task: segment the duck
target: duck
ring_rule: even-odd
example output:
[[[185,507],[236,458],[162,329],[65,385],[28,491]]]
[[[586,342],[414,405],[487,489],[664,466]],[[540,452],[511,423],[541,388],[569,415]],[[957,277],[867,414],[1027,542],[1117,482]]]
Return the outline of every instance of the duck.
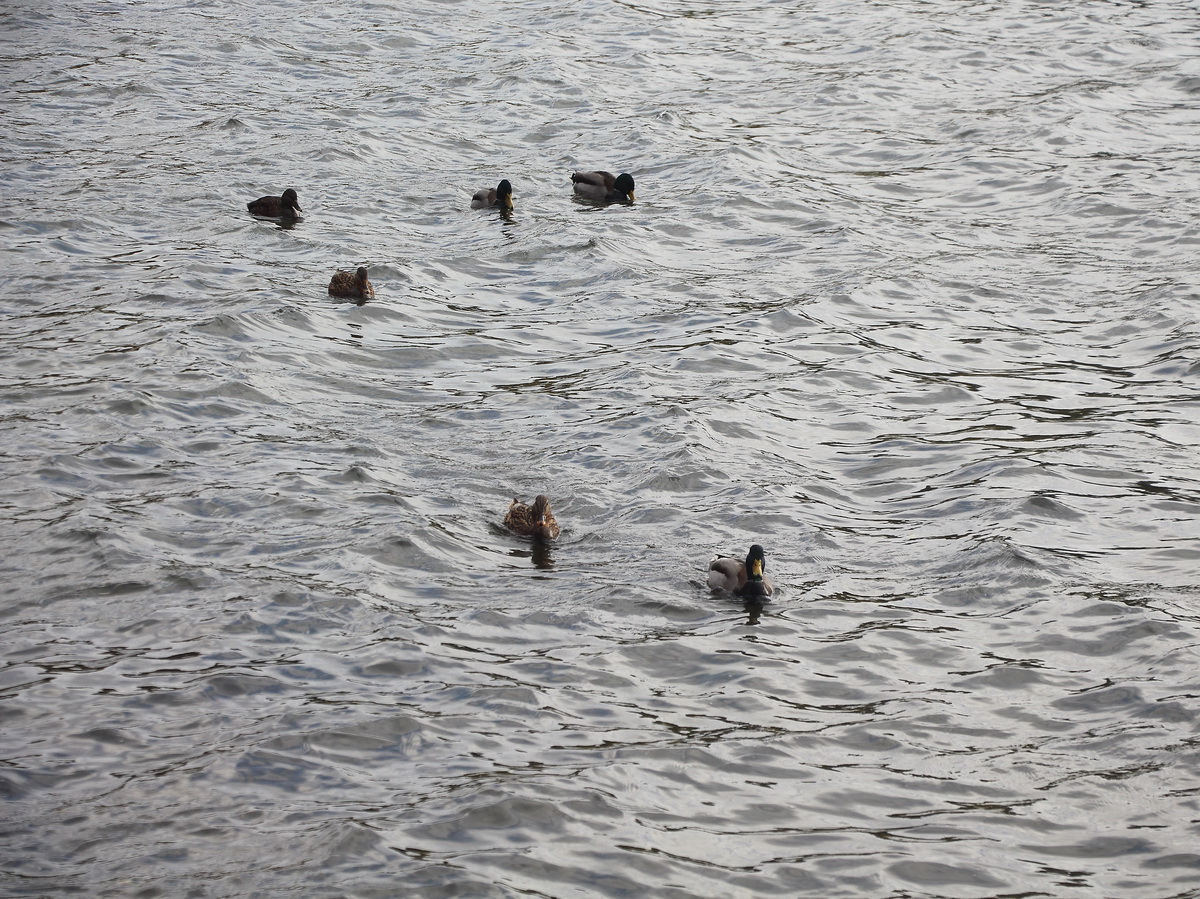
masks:
[[[633,202],[635,198],[634,192],[635,184],[633,177],[626,172],[616,176],[606,171],[594,171],[590,172],[573,172],[571,178],[575,195],[583,199],[605,202]]]
[[[471,202],[471,209],[493,208],[498,207],[505,211],[513,210],[512,191],[512,185],[508,179],[502,179],[496,188],[485,188],[478,191],[473,195]]]
[[[278,218],[295,217],[301,210],[295,190],[290,188],[285,190],[281,196],[265,196],[248,203],[247,208],[253,215]]]
[[[710,561],[708,575],[708,584],[710,588],[724,590],[744,598],[759,599],[769,596],[774,592],[773,584],[765,575],[766,562],[763,547],[757,543],[750,547],[744,561],[727,557],[717,557]]]
[[[514,498],[504,519],[505,526],[517,534],[545,541],[558,539],[560,528],[551,510],[548,498],[543,494],[539,494],[534,500],[532,507]]]
[[[355,272],[341,271],[335,272],[329,284],[328,291],[330,295],[360,299],[371,299],[375,297],[374,288],[368,278],[368,271],[366,267],[359,267]]]

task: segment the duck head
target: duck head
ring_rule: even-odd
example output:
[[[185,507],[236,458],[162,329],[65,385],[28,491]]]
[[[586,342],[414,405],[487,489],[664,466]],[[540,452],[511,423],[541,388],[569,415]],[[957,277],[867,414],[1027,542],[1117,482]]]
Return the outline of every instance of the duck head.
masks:
[[[635,201],[635,183],[633,177],[627,173],[622,173],[615,179],[614,186],[614,191],[627,196],[629,202]]]
[[[508,179],[504,179],[499,182],[496,192],[497,203],[503,210],[513,210],[513,205],[512,195],[513,191],[512,186]]]

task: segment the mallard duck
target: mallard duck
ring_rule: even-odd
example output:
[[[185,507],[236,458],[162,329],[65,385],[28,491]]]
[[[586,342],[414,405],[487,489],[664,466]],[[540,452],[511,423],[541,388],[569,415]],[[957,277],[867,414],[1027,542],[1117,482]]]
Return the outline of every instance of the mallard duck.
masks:
[[[584,199],[606,202],[633,202],[635,198],[634,191],[635,185],[633,177],[625,172],[615,177],[607,171],[595,171],[591,172],[574,172],[571,176],[575,195]]]
[[[471,209],[477,209],[498,207],[504,210],[513,210],[512,191],[512,186],[508,179],[502,179],[496,188],[478,190],[473,196],[471,202]]]
[[[298,203],[297,193],[294,189],[289,188],[285,190],[281,196],[265,196],[248,203],[247,208],[253,214],[258,216],[279,218],[288,217],[295,217],[297,213],[302,211]]]
[[[505,526],[516,533],[542,540],[554,540],[560,535],[560,528],[551,510],[548,498],[540,493],[535,499],[532,506],[527,505],[514,498],[504,519]]]
[[[773,584],[765,575],[766,564],[764,551],[761,545],[756,544],[751,546],[744,561],[726,557],[717,557],[710,562],[708,574],[708,585],[713,589],[721,589],[746,598],[759,598],[771,595],[774,591]]]
[[[336,271],[329,284],[328,291],[330,295],[360,299],[370,299],[375,297],[374,287],[368,279],[368,271],[366,267],[360,267],[354,272]]]

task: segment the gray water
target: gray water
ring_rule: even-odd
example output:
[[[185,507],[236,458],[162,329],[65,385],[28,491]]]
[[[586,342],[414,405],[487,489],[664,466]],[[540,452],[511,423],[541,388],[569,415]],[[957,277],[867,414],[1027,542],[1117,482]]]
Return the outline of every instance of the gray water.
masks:
[[[297,2],[38,0],[0,9],[4,112],[0,375],[3,379],[0,892],[13,896],[182,897],[1200,897],[1200,211],[1200,14],[1190,2],[761,2]],[[740,554],[763,543],[779,593],[761,609],[709,591],[703,573],[713,553]],[[500,525],[511,496],[550,495],[564,534],[546,551]],[[576,168],[632,172],[638,201],[604,208],[573,201],[568,176]],[[253,219],[244,203],[293,186],[306,214],[295,224]],[[326,295],[331,273],[367,264],[378,298],[361,306]],[[512,217],[468,209],[470,193],[508,177],[516,190]]]

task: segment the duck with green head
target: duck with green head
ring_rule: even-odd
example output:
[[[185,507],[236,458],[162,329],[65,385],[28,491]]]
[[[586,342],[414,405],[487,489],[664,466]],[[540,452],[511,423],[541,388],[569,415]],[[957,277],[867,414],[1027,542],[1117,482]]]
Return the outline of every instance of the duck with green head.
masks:
[[[773,583],[765,575],[766,562],[763,547],[758,544],[753,544],[743,562],[735,558],[717,557],[710,562],[708,574],[708,585],[713,589],[725,590],[740,597],[751,599],[760,599],[771,595],[774,591]]]
[[[606,171],[594,171],[592,172],[573,172],[571,176],[574,194],[579,198],[596,202],[613,203],[617,202],[630,203],[634,202],[635,183],[633,177],[626,172],[616,176]]]
[[[511,211],[513,207],[512,195],[513,191],[511,183],[508,179],[502,179],[495,188],[484,188],[474,193],[471,202],[471,209],[498,208],[504,211]]]

